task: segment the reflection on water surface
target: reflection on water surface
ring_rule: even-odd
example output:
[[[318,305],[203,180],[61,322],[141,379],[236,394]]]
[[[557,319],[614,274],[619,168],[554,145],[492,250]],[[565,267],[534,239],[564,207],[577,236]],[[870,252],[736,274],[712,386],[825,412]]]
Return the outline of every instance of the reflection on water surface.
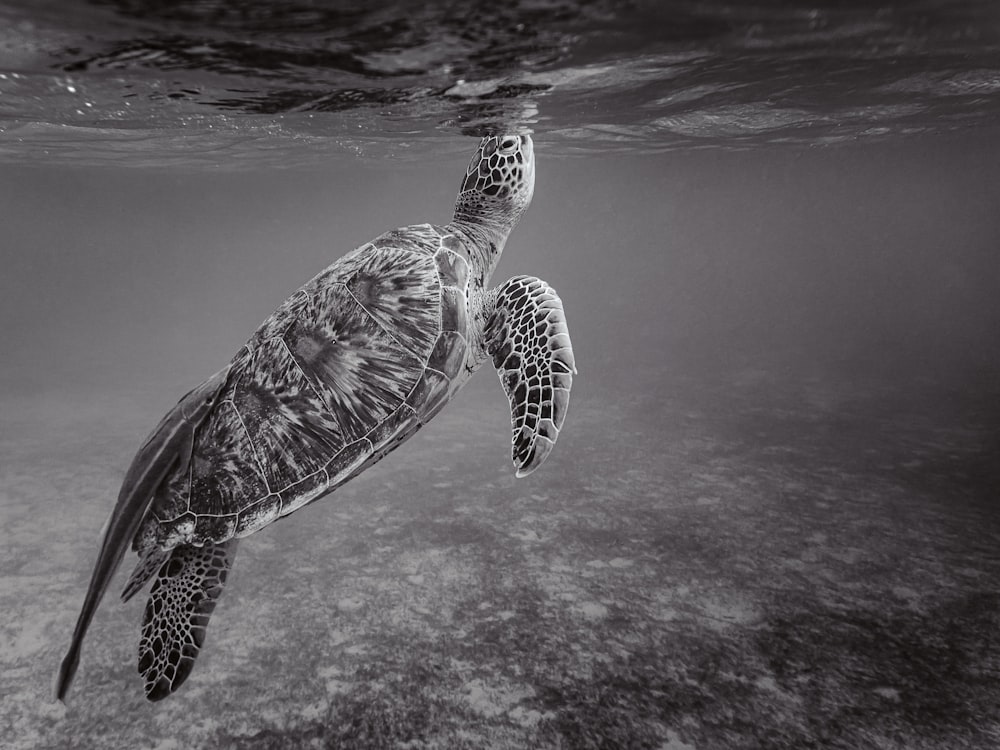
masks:
[[[622,149],[652,152],[697,146],[746,147],[770,143],[816,144],[944,131],[995,122],[1000,106],[1000,24],[991,2],[787,3],[525,0],[507,2],[431,3],[101,2],[78,5],[20,1],[0,6],[0,153],[8,160],[25,161],[45,155],[93,163],[128,155],[131,163],[237,164],[242,163],[305,164],[324,150],[399,156],[415,143],[447,151],[447,135],[515,127],[529,128],[552,140],[553,153]]]

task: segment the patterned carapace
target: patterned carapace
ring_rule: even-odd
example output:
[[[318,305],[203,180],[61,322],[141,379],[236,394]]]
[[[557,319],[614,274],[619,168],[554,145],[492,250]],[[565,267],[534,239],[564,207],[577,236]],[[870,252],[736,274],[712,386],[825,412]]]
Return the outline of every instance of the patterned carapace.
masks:
[[[434,416],[487,358],[492,357],[512,406],[513,458],[520,477],[534,470],[547,457],[563,423],[575,366],[561,301],[545,281],[519,276],[492,290],[487,285],[510,231],[532,198],[535,155],[530,137],[514,135],[483,138],[465,175],[452,222],[443,226],[420,224],[390,231],[337,260],[287,299],[257,330],[229,364],[189,394],[163,420],[135,457],[113,512],[69,652],[62,665],[57,692],[62,699],[74,674],[85,629],[130,543],[140,556],[122,595],[128,599],[156,575],[143,623],[139,665],[150,700],[159,700],[177,689],[189,674],[236,550],[237,540],[323,496],[385,456]]]

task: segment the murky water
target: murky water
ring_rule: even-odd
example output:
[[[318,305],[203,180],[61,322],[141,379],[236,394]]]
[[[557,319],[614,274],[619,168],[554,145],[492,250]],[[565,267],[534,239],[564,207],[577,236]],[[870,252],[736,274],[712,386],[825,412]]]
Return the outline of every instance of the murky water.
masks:
[[[536,1],[496,3],[10,2],[0,5],[0,526],[0,745],[7,747],[291,747],[994,748],[1000,736],[1000,585],[998,355],[1000,20],[994,3],[685,3]],[[384,461],[328,498],[245,540],[192,677],[174,697],[149,705],[134,667],[143,597],[121,606],[110,595],[97,614],[67,706],[51,701],[51,683],[84,595],[101,528],[137,444],[179,396],[223,364],[280,301],[332,260],[394,225],[446,221],[478,134],[499,128],[532,130],[539,162],[535,199],[510,240],[494,281],[525,272],[547,279],[564,298],[579,368],[567,425],[546,465],[528,479],[514,480],[505,400],[488,365],[433,423]]]

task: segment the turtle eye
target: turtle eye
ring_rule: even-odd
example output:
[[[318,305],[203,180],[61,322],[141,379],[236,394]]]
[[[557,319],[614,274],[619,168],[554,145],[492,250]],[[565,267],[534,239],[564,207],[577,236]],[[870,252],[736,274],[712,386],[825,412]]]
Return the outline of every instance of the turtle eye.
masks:
[[[500,140],[499,151],[504,154],[507,155],[514,153],[519,145],[519,138],[515,136],[505,136]]]

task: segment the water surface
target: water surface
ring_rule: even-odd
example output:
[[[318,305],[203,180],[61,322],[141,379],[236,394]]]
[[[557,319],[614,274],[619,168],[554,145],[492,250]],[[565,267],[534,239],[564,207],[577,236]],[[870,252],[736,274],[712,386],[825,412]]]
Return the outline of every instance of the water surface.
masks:
[[[623,0],[513,0],[509,2],[237,2],[193,0],[167,4],[129,0],[105,0],[82,4],[6,1],[0,9],[0,49],[5,61],[0,82],[0,147],[7,162],[54,156],[63,161],[144,165],[162,164],[302,166],[343,150],[369,157],[413,158],[453,149],[454,135],[517,125],[545,133],[557,154],[628,151],[648,153],[704,147],[753,147],[765,143],[817,144],[951,131],[995,123],[1000,106],[1000,11],[988,0],[954,2],[826,3]]]

